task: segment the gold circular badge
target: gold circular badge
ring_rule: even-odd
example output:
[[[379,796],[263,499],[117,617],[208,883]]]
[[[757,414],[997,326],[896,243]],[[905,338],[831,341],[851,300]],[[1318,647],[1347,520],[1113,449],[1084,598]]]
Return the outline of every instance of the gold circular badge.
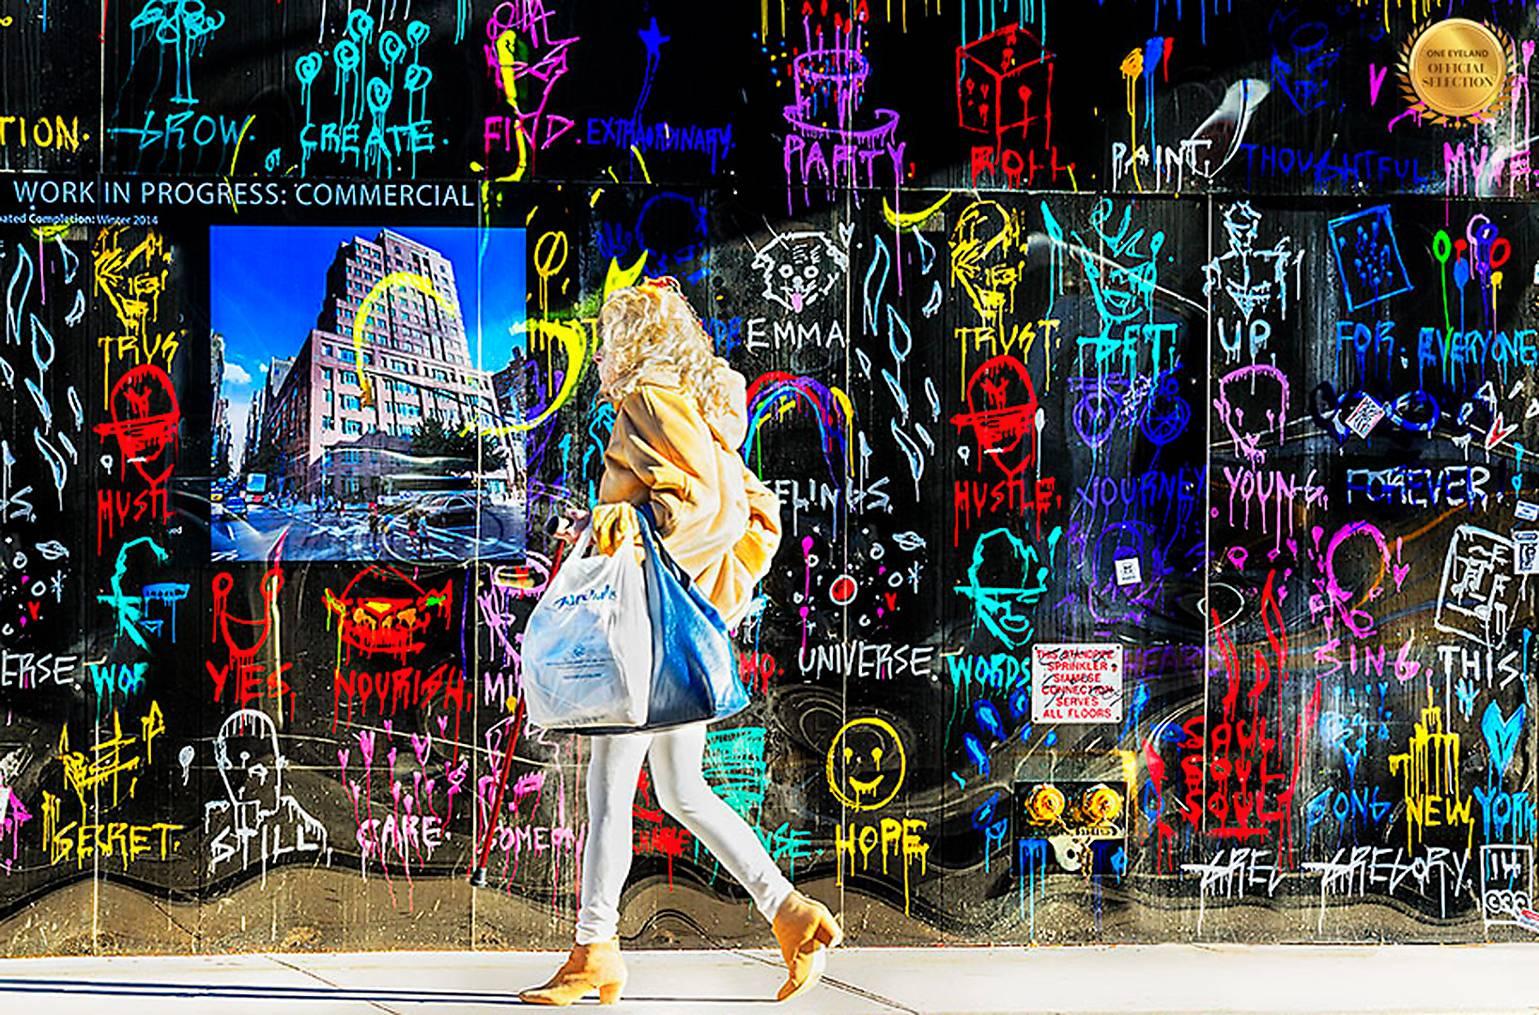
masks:
[[[1465,118],[1480,114],[1501,101],[1507,82],[1507,55],[1503,43],[1491,29],[1480,23],[1462,18],[1451,18],[1430,25],[1416,38],[1407,61],[1410,82],[1417,98],[1430,110],[1452,118]]]

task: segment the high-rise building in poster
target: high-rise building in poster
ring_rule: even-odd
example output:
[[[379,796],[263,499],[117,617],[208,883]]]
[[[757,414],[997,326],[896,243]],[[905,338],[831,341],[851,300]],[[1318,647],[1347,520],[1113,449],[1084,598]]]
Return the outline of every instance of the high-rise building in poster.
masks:
[[[232,431],[229,415],[229,401],[223,392],[226,345],[224,336],[216,331],[211,331],[210,342],[210,364],[212,389],[215,393],[212,410],[211,432],[212,442],[212,460],[216,465],[214,480],[222,480],[237,463],[233,460]]]
[[[478,368],[469,348],[453,264],[437,250],[386,228],[371,240],[359,236],[340,245],[327,273],[326,290],[315,328],[308,335],[281,380],[269,373],[270,389],[262,408],[259,441],[275,448],[274,481],[280,491],[307,501],[322,496],[357,502],[387,493],[392,482],[408,482],[420,469],[413,465],[412,438],[419,428],[436,423],[448,434],[496,432],[497,408],[490,375]],[[502,437],[484,438],[501,452],[499,469],[478,468],[472,461],[446,472],[478,476],[481,490],[500,497],[512,492],[513,456]],[[375,293],[365,320],[359,321],[371,292]],[[397,279],[390,285],[379,284],[392,274]]]
[[[239,469],[243,473],[251,470],[251,464],[257,459],[262,439],[262,421],[266,403],[264,387],[259,386],[254,389],[246,422],[245,437]]]
[[[255,471],[251,465],[258,460],[258,452],[263,447],[265,413],[266,407],[272,403],[274,396],[286,377],[294,362],[293,357],[271,357],[264,372],[262,383],[254,388],[246,423],[246,432],[240,469],[241,473]]]

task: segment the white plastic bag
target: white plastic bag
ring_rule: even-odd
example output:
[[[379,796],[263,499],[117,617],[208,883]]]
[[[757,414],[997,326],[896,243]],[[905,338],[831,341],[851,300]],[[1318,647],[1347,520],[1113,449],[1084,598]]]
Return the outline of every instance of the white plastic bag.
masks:
[[[522,681],[528,719],[534,726],[560,730],[641,725],[647,719],[652,665],[652,640],[644,572],[635,555],[623,548],[610,556],[589,552],[592,528],[584,530],[529,617],[524,636]]]

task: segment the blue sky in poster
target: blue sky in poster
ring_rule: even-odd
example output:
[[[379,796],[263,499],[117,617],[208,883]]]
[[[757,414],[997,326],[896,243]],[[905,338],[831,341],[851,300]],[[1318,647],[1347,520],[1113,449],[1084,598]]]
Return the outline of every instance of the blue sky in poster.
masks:
[[[227,358],[222,393],[229,401],[235,460],[239,461],[252,394],[261,383],[270,358],[294,356],[317,321],[325,289],[325,276],[339,246],[359,236],[373,240],[384,226],[220,226],[210,228],[212,329],[225,335]],[[392,230],[440,251],[453,265],[471,352],[482,368],[493,372],[507,365],[514,348],[525,347],[525,237],[522,229],[388,226]]]

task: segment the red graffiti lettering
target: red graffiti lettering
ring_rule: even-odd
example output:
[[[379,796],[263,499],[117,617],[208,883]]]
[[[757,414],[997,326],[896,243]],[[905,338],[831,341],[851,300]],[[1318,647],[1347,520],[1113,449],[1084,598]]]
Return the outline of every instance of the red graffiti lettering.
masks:
[[[1242,666],[1241,655],[1215,610],[1211,615],[1215,645],[1225,673],[1221,717],[1198,716],[1183,725],[1187,737],[1180,745],[1187,820],[1209,838],[1271,843],[1288,868],[1293,864],[1293,803],[1308,735],[1321,710],[1321,687],[1318,679],[1292,730],[1278,721],[1292,702],[1285,692],[1288,670],[1288,636],[1274,587],[1276,571],[1269,574],[1262,592],[1260,613],[1266,634],[1266,645],[1253,648],[1250,668]]]
[[[1074,163],[1062,163],[1052,135],[1053,118],[1052,99],[1055,54],[1045,48],[1035,34],[1017,25],[1010,25],[962,46],[956,50],[956,90],[958,125],[964,130],[987,136],[991,143],[972,146],[970,161],[972,185],[985,176],[985,182],[1015,187],[1072,181]]]
[[[277,598],[283,584],[283,571],[276,564],[264,574],[259,586],[262,603],[262,615],[256,618],[233,616],[229,608],[229,598],[235,580],[229,572],[221,572],[212,579],[213,613],[211,642],[224,644],[226,657],[222,664],[213,659],[204,662],[213,686],[213,701],[224,702],[227,688],[237,708],[249,708],[264,700],[272,700],[280,709],[287,703],[290,720],[294,718],[295,697],[292,688],[283,676],[293,663],[278,663],[274,658],[278,646],[267,647],[278,619]],[[260,662],[257,657],[268,649],[269,660]]]

